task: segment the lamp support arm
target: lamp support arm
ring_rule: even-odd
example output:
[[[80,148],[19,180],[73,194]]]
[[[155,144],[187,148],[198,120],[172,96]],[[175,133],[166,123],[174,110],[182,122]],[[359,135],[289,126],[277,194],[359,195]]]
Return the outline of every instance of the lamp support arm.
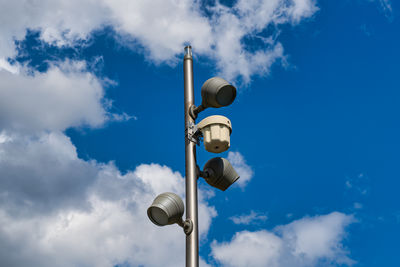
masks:
[[[189,113],[190,115],[194,120],[197,119],[198,114],[207,108],[205,107],[201,104],[200,106],[192,105],[190,106]]]

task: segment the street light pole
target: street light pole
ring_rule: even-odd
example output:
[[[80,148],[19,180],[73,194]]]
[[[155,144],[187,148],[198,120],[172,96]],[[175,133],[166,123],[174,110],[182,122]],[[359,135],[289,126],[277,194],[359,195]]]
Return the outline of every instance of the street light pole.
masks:
[[[209,160],[201,171],[196,161],[196,145],[203,141],[206,150],[213,153],[220,153],[226,151],[230,145],[230,135],[232,131],[231,123],[229,119],[223,116],[218,115],[210,116],[204,119],[197,125],[195,123],[198,114],[207,108],[216,108],[228,106],[232,103],[236,96],[236,88],[223,79],[218,77],[214,77],[207,80],[201,88],[202,102],[199,106],[194,106],[193,65],[193,61],[191,47],[186,45],[183,65],[184,69],[184,109],[185,131],[185,157],[186,211],[186,220],[182,219],[184,211],[184,207],[182,199],[177,195],[171,192],[166,192],[161,194],[156,197],[151,205],[147,210],[147,214],[149,218],[155,225],[162,226],[176,224],[182,227],[186,237],[186,267],[199,267],[198,216],[197,178],[203,177],[208,184],[223,191],[232,185],[240,177],[226,158],[217,157]]]
[[[195,119],[190,114],[190,110],[194,103],[193,68],[193,62],[191,46],[185,47],[184,64],[183,63],[184,71],[184,95],[185,141],[185,163],[186,185],[186,219],[191,220],[193,228],[190,234],[186,235],[186,267],[199,267],[198,230],[198,217],[197,182],[198,177],[196,159],[196,143],[189,138],[190,127],[195,126]]]

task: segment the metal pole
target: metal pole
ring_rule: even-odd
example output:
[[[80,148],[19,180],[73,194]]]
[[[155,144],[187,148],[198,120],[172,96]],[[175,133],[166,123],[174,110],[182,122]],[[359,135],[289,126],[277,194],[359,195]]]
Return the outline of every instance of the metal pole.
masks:
[[[199,267],[198,229],[198,222],[197,177],[196,151],[195,142],[188,139],[188,131],[190,126],[195,124],[195,120],[190,116],[189,111],[190,108],[194,103],[193,74],[193,63],[191,46],[185,47],[184,64],[184,101],[185,123],[185,157],[186,191],[186,218],[191,220],[193,224],[193,231],[188,235],[186,235],[186,267]]]

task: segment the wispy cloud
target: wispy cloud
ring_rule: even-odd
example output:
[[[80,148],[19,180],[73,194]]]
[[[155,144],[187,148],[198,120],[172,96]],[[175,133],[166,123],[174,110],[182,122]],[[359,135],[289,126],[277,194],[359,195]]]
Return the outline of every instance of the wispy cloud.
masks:
[[[362,209],[363,207],[363,205],[362,204],[358,202],[354,202],[353,206],[355,210],[356,209],[359,210],[357,209]]]
[[[385,15],[390,21],[393,20],[394,16],[391,1],[389,0],[379,0],[381,7]]]
[[[366,24],[362,24],[360,27],[361,31],[367,36],[370,37],[372,34],[371,30],[370,30]]]
[[[358,195],[364,196],[369,194],[370,190],[369,180],[368,176],[363,173],[361,173],[355,176],[347,177],[345,184],[346,189]]]
[[[229,219],[233,221],[233,223],[238,224],[242,224],[246,225],[258,223],[266,221],[268,218],[265,214],[256,212],[252,210],[250,213],[251,214],[246,214],[235,216],[230,217]]]

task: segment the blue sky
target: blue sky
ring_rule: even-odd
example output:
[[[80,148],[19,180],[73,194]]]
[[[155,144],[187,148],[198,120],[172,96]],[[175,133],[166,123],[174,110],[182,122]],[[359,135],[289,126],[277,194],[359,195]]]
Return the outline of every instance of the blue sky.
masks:
[[[184,196],[183,47],[189,43],[193,46],[195,98],[198,105],[201,101],[200,88],[204,81],[217,74],[236,85],[239,93],[230,107],[205,110],[198,119],[217,114],[227,116],[232,122],[231,148],[220,155],[231,161],[241,176],[241,181],[224,192],[215,190],[200,179],[200,248],[201,266],[366,266],[398,266],[400,210],[398,193],[400,137],[399,117],[400,111],[399,75],[400,47],[398,2],[386,0],[373,0],[215,1],[61,1],[22,2],[0,1],[0,196],[0,266],[182,266],[184,261],[184,235],[178,226],[156,227],[147,219],[146,209],[157,194],[168,191]],[[215,154],[206,152],[202,144],[198,149],[198,162],[201,166]]]

